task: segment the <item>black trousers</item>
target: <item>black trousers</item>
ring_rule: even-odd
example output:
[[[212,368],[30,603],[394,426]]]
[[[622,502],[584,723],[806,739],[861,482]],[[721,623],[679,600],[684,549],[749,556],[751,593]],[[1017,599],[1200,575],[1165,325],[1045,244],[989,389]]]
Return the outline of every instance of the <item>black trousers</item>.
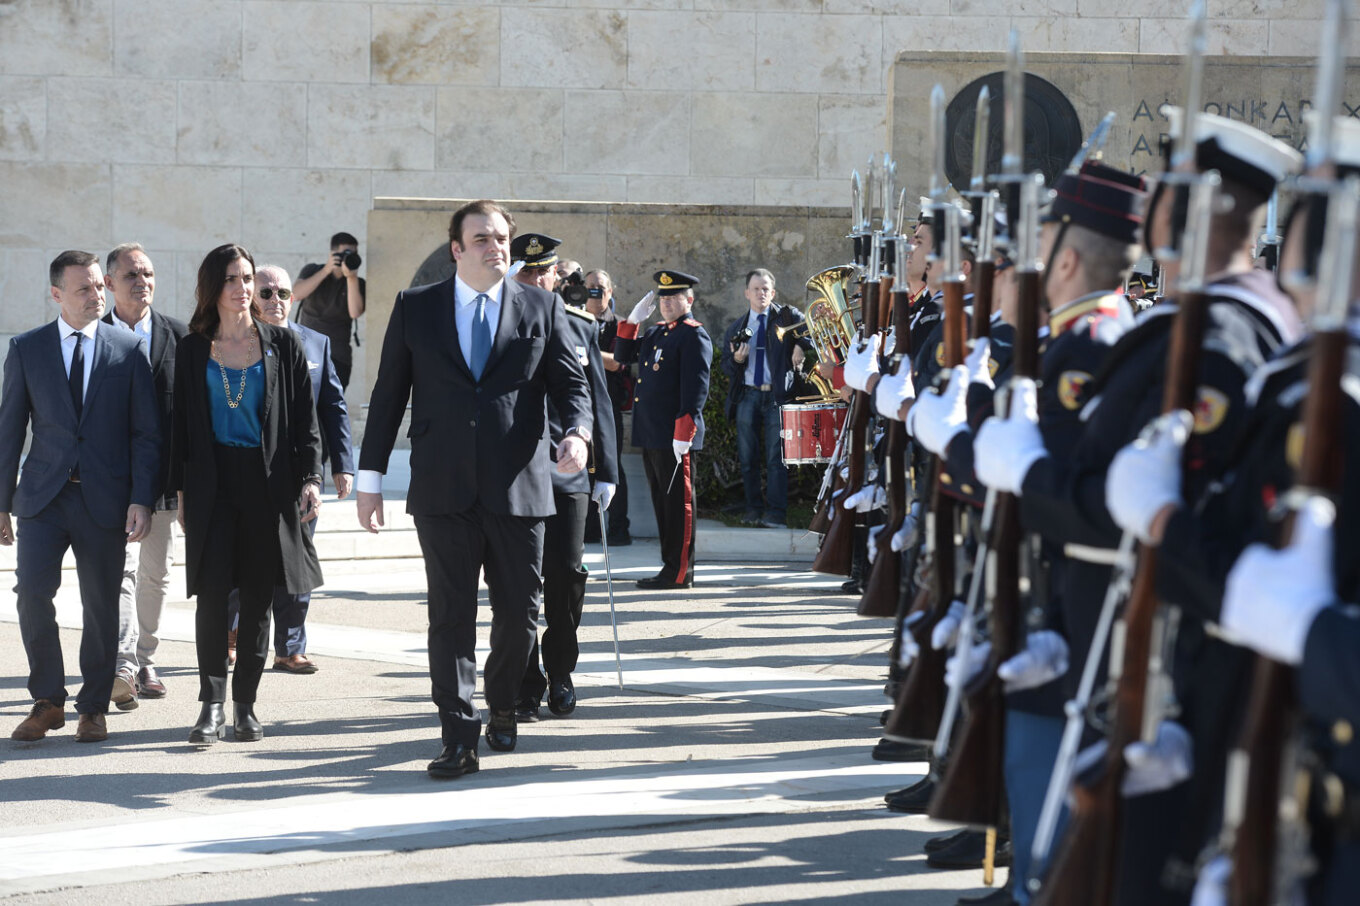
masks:
[[[682,582],[693,577],[696,511],[693,489],[693,453],[687,453],[678,464],[672,449],[661,450],[646,449],[642,452],[660,539],[663,567],[660,576],[667,581]]]
[[[616,461],[618,465],[618,478],[615,494],[606,512],[607,530],[610,538],[630,535],[630,522],[628,514],[629,494],[627,477],[623,465],[624,432],[623,427],[623,412],[617,399],[613,399],[613,415],[616,428]],[[599,540],[600,536],[598,505],[592,500],[589,505],[585,534],[586,539],[593,542]]]
[[[227,653],[228,609],[232,589],[239,589],[239,616],[238,657],[232,680],[232,701],[254,703],[267,654],[270,605],[282,570],[279,537],[279,513],[269,497],[261,449],[215,445],[218,490],[209,519],[203,563],[200,572],[195,621],[201,702],[225,702],[228,667]]]
[[[98,526],[91,518],[78,483],[67,483],[48,506],[34,516],[17,519],[16,594],[21,636],[29,664],[28,692],[35,699],[46,699],[63,708],[67,697],[65,668],[53,601],[61,582],[61,563],[68,548],[74,550],[82,602],[82,629],[79,659],[83,684],[75,699],[78,713],[105,713],[108,709],[115,672],[119,622],[119,602],[126,537],[121,527],[110,529]]]
[[[577,632],[582,616],[588,573],[583,564],[584,540],[589,494],[581,493],[554,493],[556,515],[547,518],[544,525],[543,578],[543,611],[547,627],[543,633],[541,647],[536,634],[520,688],[519,697],[541,700],[550,678],[565,679],[575,670],[579,656]]]
[[[476,637],[479,576],[485,571],[492,613],[490,649],[484,670],[484,699],[491,710],[513,709],[534,641],[542,583],[541,573],[544,547],[544,519],[491,513],[480,502],[457,514],[414,517],[426,567],[429,617],[428,648],[433,700],[439,712],[443,743],[476,747],[481,728],[481,716],[473,701],[476,684]]]

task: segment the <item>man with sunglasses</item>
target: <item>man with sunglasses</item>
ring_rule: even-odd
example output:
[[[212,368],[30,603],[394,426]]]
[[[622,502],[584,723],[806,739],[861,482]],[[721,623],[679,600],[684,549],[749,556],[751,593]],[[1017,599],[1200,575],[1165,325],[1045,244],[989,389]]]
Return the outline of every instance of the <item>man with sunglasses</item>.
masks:
[[[175,518],[169,514],[177,509],[177,495],[164,493],[169,459],[170,425],[177,343],[189,331],[185,323],[154,310],[155,272],[151,260],[139,243],[123,243],[107,255],[105,283],[113,297],[113,306],[103,319],[105,323],[120,326],[136,334],[151,365],[161,436],[161,472],[158,476],[155,509],[168,515],[152,519],[148,534],[139,542],[128,544],[120,595],[118,661],[111,702],[121,711],[137,708],[137,698],[163,698],[167,690],[156,669],[159,622],[169,585]]]

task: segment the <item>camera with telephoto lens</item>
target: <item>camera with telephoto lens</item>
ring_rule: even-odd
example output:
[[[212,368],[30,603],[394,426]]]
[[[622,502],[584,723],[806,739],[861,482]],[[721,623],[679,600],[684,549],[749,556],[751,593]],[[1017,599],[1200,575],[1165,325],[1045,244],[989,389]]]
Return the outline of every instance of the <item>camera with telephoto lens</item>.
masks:
[[[343,264],[352,271],[357,271],[362,262],[362,258],[356,250],[341,250],[333,252],[332,256],[336,264]]]
[[[734,337],[731,344],[732,350],[735,351],[737,347],[743,344],[748,343],[752,340],[754,333],[751,328],[745,327],[737,332]]]
[[[562,296],[567,305],[580,308],[585,306],[586,302],[590,295],[590,291],[585,287],[582,274],[576,271],[562,279],[557,288],[558,293]]]

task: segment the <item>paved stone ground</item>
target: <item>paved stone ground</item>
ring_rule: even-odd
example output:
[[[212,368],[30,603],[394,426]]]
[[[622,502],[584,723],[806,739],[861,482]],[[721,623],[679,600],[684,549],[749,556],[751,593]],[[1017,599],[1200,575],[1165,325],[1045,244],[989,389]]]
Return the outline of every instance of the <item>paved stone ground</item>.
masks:
[[[482,752],[482,772],[454,782],[433,783],[423,769],[440,748],[425,666],[424,576],[418,558],[330,561],[310,616],[311,651],[323,668],[312,677],[266,672],[258,706],[267,737],[254,745],[227,740],[202,752],[185,744],[197,709],[190,601],[169,603],[161,652],[170,697],[109,715],[109,741],[85,746],[73,742],[74,720],[39,744],[0,739],[0,893],[19,903],[300,903],[775,902],[952,904],[960,892],[977,892],[981,872],[935,872],[924,866],[921,844],[944,825],[887,812],[880,796],[917,778],[925,765],[873,763],[888,625],[855,617],[853,600],[833,593],[837,580],[766,563],[700,563],[697,587],[683,596],[638,591],[630,580],[655,572],[659,561],[654,542],[611,551],[625,687],[617,684],[600,547],[588,547],[592,573],[577,681],[581,704],[574,716],[524,725],[514,753]],[[0,602],[0,730],[6,736],[28,708],[26,668],[11,596]],[[79,625],[74,575],[68,571],[58,603],[63,626]],[[78,632],[63,632],[69,672],[77,660]]]

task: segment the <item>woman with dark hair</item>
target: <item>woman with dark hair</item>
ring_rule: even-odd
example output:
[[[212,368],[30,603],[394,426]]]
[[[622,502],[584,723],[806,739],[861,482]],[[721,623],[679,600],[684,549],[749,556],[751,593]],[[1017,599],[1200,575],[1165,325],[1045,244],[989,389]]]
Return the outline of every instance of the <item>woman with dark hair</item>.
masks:
[[[285,585],[290,593],[308,593],[322,582],[315,551],[301,524],[316,518],[320,505],[321,444],[305,355],[293,331],[265,324],[254,296],[254,261],[245,249],[230,243],[210,251],[200,266],[190,331],[177,348],[170,487],[179,492],[179,517],[186,538],[188,595],[197,595],[196,640],[202,709],[188,742],[208,746],[224,736],[227,675],[228,596],[233,588],[240,588],[239,654],[232,687],[235,739],[254,742],[264,736],[253,707],[267,652],[270,603],[275,585]]]

